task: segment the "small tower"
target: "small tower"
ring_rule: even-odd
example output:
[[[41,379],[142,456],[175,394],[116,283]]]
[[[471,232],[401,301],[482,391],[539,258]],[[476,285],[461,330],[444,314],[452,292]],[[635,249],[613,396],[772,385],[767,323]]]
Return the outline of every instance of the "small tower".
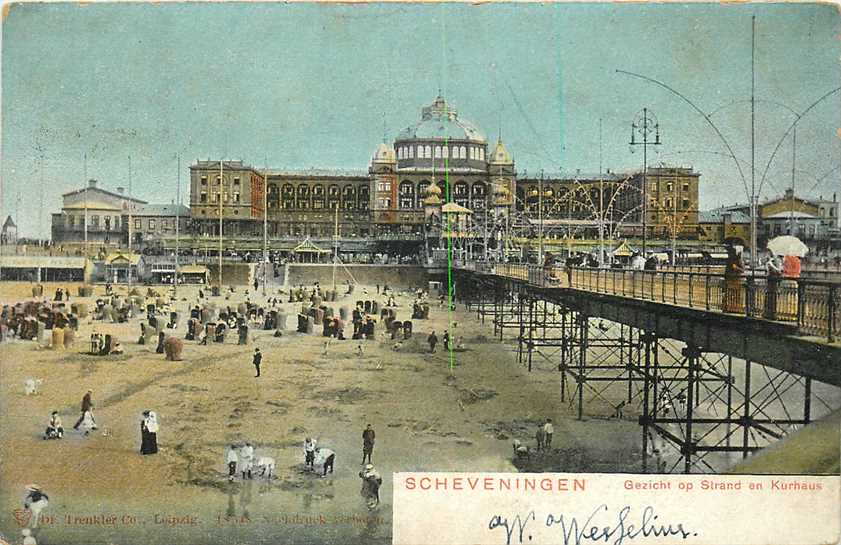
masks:
[[[442,206],[441,196],[442,192],[434,180],[426,189],[423,198],[423,205],[425,217],[425,224],[440,233],[441,210]]]
[[[374,214],[374,223],[391,223],[397,220],[395,212],[397,205],[397,182],[396,169],[397,165],[396,154],[391,146],[383,142],[379,144],[372,159],[370,169],[371,185],[369,193],[371,197],[369,205]]]
[[[498,218],[502,214],[507,215],[514,203],[512,198],[515,193],[515,175],[514,162],[504,145],[500,136],[496,145],[489,158],[488,165],[488,173],[491,184],[490,196],[492,200],[490,204]]]

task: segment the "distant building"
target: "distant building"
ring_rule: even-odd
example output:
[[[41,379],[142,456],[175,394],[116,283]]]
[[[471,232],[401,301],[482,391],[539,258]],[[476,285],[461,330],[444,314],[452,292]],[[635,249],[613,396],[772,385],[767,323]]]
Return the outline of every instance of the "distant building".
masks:
[[[174,236],[176,218],[180,221],[179,230],[187,231],[189,219],[189,209],[185,206],[150,204],[143,200],[126,196],[122,187],[118,187],[116,193],[101,188],[96,180],[89,180],[87,187],[63,194],[63,203],[61,212],[52,214],[52,240],[54,244],[71,245],[79,245],[85,243],[85,220],[87,216],[87,239],[90,246],[125,247],[128,241],[129,225],[129,215],[131,211],[133,242],[142,246],[161,237]]]
[[[379,143],[365,169],[349,171],[322,169],[294,170],[256,168],[239,161],[200,160],[190,166],[191,234],[200,237],[219,235],[220,214],[229,249],[248,246],[261,239],[266,212],[269,238],[290,240],[272,246],[289,251],[306,236],[322,245],[330,245],[337,230],[343,250],[352,247],[362,252],[418,253],[424,242],[441,235],[442,207],[451,202],[469,211],[471,236],[464,236],[459,243],[475,251],[485,237],[498,240],[503,230],[516,236],[535,237],[542,228],[544,236],[597,240],[601,224],[609,237],[642,235],[642,173],[561,174],[536,175],[516,172],[515,161],[499,136],[494,144],[472,123],[464,118],[441,95],[422,108],[419,120],[400,131],[392,143]],[[650,167],[646,176],[649,187],[649,238],[697,238],[698,228],[698,186],[700,174],[689,168],[662,167]]]
[[[17,228],[15,223],[12,219],[10,214],[5,221],[2,226],[2,230],[0,233],[0,237],[2,237],[2,245],[16,245],[18,237]]]
[[[182,205],[143,204],[135,207],[132,212],[132,236],[134,243],[142,247],[159,239],[169,237],[174,237],[176,233],[176,221],[180,222],[177,229],[181,233],[186,233],[190,217],[190,209]],[[128,221],[127,215],[124,221]]]
[[[738,210],[729,210],[725,208],[718,208],[713,210],[700,212],[698,221],[700,241],[721,245],[729,243],[746,247],[750,247],[750,227],[751,221],[748,215]]]
[[[148,204],[144,201],[124,195],[123,188],[118,188],[116,193],[100,188],[96,180],[89,180],[88,185],[84,188],[62,194],[63,203],[61,212],[52,214],[51,240],[56,244],[73,244],[85,242],[85,226],[87,217],[87,239],[90,244],[115,246],[126,245],[127,228],[123,216],[127,216],[130,202],[135,206]]]

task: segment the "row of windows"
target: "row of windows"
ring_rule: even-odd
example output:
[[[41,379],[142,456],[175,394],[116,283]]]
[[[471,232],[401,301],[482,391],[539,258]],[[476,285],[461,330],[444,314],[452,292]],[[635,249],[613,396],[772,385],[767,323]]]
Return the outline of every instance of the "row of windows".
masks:
[[[202,186],[206,186],[208,182],[208,177],[206,176],[201,176],[200,182]],[[240,184],[240,178],[238,177],[234,177],[233,180],[233,185],[235,186],[239,186]],[[215,185],[219,185],[220,181],[220,177],[216,175],[215,180]]]
[[[485,152],[484,147],[478,146],[452,146],[408,145],[406,146],[398,146],[397,153],[399,159],[411,159],[416,157],[421,159],[427,158],[446,159],[444,158],[463,159],[480,160],[485,160]]]
[[[665,198],[664,201],[664,206],[667,210],[672,209],[675,205],[675,200],[671,198]],[[690,199],[685,198],[680,201],[682,209],[688,209],[690,206]]]
[[[241,202],[241,197],[239,192],[230,193],[226,191],[223,194],[223,202],[227,203],[231,202],[236,204]],[[206,191],[201,191],[200,196],[200,203],[208,203],[208,195]],[[219,204],[219,192],[214,192],[212,195],[213,199],[212,202]]]
[[[89,228],[95,230],[101,227],[107,231],[116,230],[120,230],[120,216],[111,216],[89,215]],[[67,228],[72,229],[75,227],[84,228],[84,216],[78,216],[68,215],[66,218],[66,224]],[[160,226],[164,229],[175,229],[175,219],[160,219]],[[155,230],[158,225],[158,221],[153,218],[146,218],[147,230]],[[133,218],[133,228],[139,230],[143,229],[143,218]]]
[[[666,192],[670,192],[674,191],[675,185],[675,183],[670,181],[666,183]],[[687,192],[690,190],[690,183],[688,182],[683,182],[682,185],[682,191]]]
[[[120,221],[120,216],[112,216],[88,215],[89,224],[89,228],[94,229],[100,229],[100,221],[102,221],[102,227],[107,231],[119,229]],[[71,230],[77,226],[83,229],[85,225],[85,217],[82,215],[79,216],[69,215],[66,218],[66,227]]]

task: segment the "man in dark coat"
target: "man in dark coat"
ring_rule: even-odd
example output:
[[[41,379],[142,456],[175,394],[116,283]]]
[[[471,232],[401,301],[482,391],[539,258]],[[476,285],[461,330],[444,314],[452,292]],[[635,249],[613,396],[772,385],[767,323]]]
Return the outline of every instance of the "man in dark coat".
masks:
[[[375,433],[370,424],[367,424],[366,429],[362,432],[363,446],[363,454],[362,463],[364,464],[367,458],[368,463],[373,463],[371,458],[374,446],[375,440]]]
[[[429,336],[427,340],[428,343],[430,347],[430,352],[433,353],[435,352],[435,348],[437,344],[438,340],[434,330],[432,331]]]
[[[260,377],[260,367],[262,360],[262,354],[259,348],[256,348],[253,358],[253,362],[252,362],[256,369],[256,373],[255,378]]]

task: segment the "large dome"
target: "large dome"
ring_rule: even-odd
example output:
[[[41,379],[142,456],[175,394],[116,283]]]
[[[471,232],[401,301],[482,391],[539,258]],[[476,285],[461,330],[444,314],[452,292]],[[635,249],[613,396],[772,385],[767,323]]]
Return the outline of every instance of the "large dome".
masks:
[[[486,143],[486,137],[470,122],[459,118],[456,110],[448,105],[440,94],[431,105],[423,108],[420,122],[415,125],[406,128],[399,133],[397,140],[449,140],[470,141],[480,143]]]

